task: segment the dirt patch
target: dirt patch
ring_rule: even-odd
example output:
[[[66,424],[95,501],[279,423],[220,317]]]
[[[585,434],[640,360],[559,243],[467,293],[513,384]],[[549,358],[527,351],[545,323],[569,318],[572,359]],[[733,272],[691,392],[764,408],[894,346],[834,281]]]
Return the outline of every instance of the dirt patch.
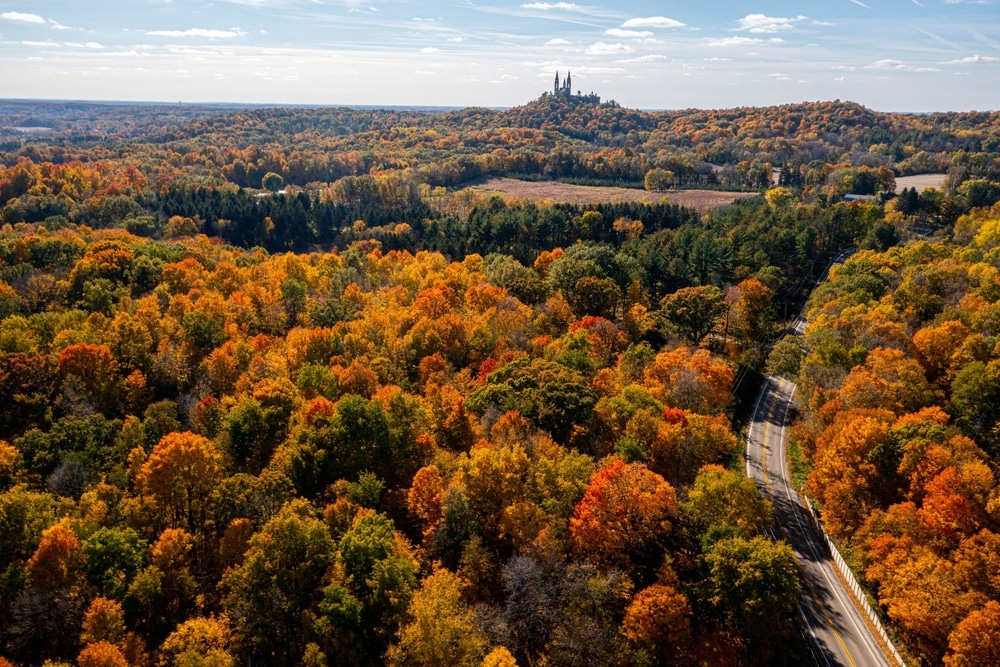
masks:
[[[730,204],[736,200],[756,196],[755,192],[747,193],[723,192],[704,190],[677,190],[664,193],[658,193],[629,188],[582,186],[561,183],[552,181],[532,182],[500,177],[493,177],[471,188],[477,191],[528,200],[562,202],[582,205],[603,202],[627,202],[656,203],[666,198],[670,203],[702,210],[714,208]]]
[[[929,187],[941,189],[947,177],[945,174],[922,174],[920,175],[896,177],[896,187],[895,191],[898,195],[904,188],[915,188],[918,193],[922,192],[925,188]]]

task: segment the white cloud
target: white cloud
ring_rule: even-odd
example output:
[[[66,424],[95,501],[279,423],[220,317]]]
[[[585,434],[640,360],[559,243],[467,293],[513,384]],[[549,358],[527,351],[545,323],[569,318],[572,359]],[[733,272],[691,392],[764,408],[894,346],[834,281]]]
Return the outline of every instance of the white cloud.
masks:
[[[709,42],[709,46],[718,47],[723,47],[762,44],[770,43],[774,44],[785,43],[781,38],[773,38],[766,40],[757,38],[753,38],[738,36],[730,37],[712,40]]]
[[[624,22],[621,27],[626,28],[673,28],[684,27],[685,24],[674,19],[661,16],[653,16],[655,17],[636,18],[630,19]]]
[[[1000,58],[987,56],[981,56],[977,54],[976,55],[954,60],[948,61],[944,64],[983,64],[1000,62]]]
[[[26,46],[37,47],[60,47],[60,44],[59,44],[50,40],[48,41],[22,41],[21,43]]]
[[[870,64],[868,68],[875,69],[893,71],[907,71],[913,69],[905,63],[901,61],[893,59],[883,59]]]
[[[553,3],[541,2],[533,2],[535,3],[520,4],[521,9],[530,9],[547,11],[552,10],[577,11],[583,10],[580,6],[572,3],[562,2]]]
[[[581,67],[575,67],[572,71],[578,74],[612,74],[625,72],[624,68],[610,67],[591,67],[583,66]]]
[[[147,31],[146,34],[155,36],[170,37],[198,37],[212,39],[226,39],[238,37],[247,34],[238,29],[230,30],[222,30],[193,28],[186,30],[165,30]]]
[[[573,43],[568,40],[560,38],[555,38],[550,40],[546,42],[545,41],[545,45],[555,46],[570,45]]]
[[[776,17],[770,17],[763,14],[750,14],[738,20],[740,26],[738,30],[754,33],[776,33],[781,31],[793,29],[796,22],[806,19],[807,17],[800,15],[794,18]]]
[[[836,25],[832,22],[826,21],[815,20],[810,22],[810,25],[825,27],[830,27]]]
[[[84,45],[88,48],[95,49],[102,49],[106,48],[101,44],[96,42],[88,42]]]
[[[602,42],[598,42],[590,46],[585,52],[590,55],[609,55],[614,54],[629,53],[633,51],[633,47],[618,43],[614,43],[610,44]]]
[[[666,56],[659,54],[650,54],[634,58],[623,60],[617,61],[624,63],[647,62],[666,60]]]
[[[425,47],[420,50],[421,53],[425,53],[430,54],[439,53],[440,51],[441,50],[435,47]]]
[[[29,23],[38,23],[42,24],[46,23],[45,19],[35,14],[15,12],[5,12],[0,14],[0,18],[5,20]]]
[[[654,33],[647,31],[624,30],[619,28],[613,28],[605,31],[607,35],[620,38],[642,38],[651,37]]]

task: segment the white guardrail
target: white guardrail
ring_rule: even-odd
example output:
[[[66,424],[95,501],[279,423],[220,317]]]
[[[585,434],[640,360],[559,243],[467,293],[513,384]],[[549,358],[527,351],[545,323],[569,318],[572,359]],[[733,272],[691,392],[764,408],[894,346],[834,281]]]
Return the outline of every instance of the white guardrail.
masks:
[[[846,563],[833,542],[826,533],[807,496],[804,496],[806,508],[823,538],[829,550],[838,569],[851,588],[855,598],[860,604],[874,627],[888,648],[899,667],[907,667],[904,661],[886,632],[879,618],[868,602],[867,596],[858,583],[853,573]]]

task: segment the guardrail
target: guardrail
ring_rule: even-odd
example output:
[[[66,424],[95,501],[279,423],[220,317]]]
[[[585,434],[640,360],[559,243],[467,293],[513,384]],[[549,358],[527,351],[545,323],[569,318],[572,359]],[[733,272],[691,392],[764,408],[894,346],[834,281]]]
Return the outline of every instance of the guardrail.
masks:
[[[856,600],[857,600],[889,650],[892,656],[900,667],[906,667],[906,664],[888,636],[878,616],[871,607],[864,592],[858,583],[853,573],[846,563],[833,542],[826,533],[807,496],[805,496],[805,506],[811,517],[815,526],[822,537],[838,569],[851,588]]]

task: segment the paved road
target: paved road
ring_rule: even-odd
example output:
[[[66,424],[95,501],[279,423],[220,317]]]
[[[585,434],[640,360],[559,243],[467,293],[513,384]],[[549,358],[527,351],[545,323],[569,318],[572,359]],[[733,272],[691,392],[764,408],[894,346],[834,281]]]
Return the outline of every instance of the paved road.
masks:
[[[804,621],[815,663],[823,667],[892,667],[844,588],[818,537],[812,529],[807,512],[790,484],[785,455],[786,423],[795,389],[795,384],[776,376],[767,377],[757,401],[748,434],[747,461],[747,475],[757,482],[774,503],[778,525],[778,537],[784,537],[794,550],[803,580],[798,605]]]

